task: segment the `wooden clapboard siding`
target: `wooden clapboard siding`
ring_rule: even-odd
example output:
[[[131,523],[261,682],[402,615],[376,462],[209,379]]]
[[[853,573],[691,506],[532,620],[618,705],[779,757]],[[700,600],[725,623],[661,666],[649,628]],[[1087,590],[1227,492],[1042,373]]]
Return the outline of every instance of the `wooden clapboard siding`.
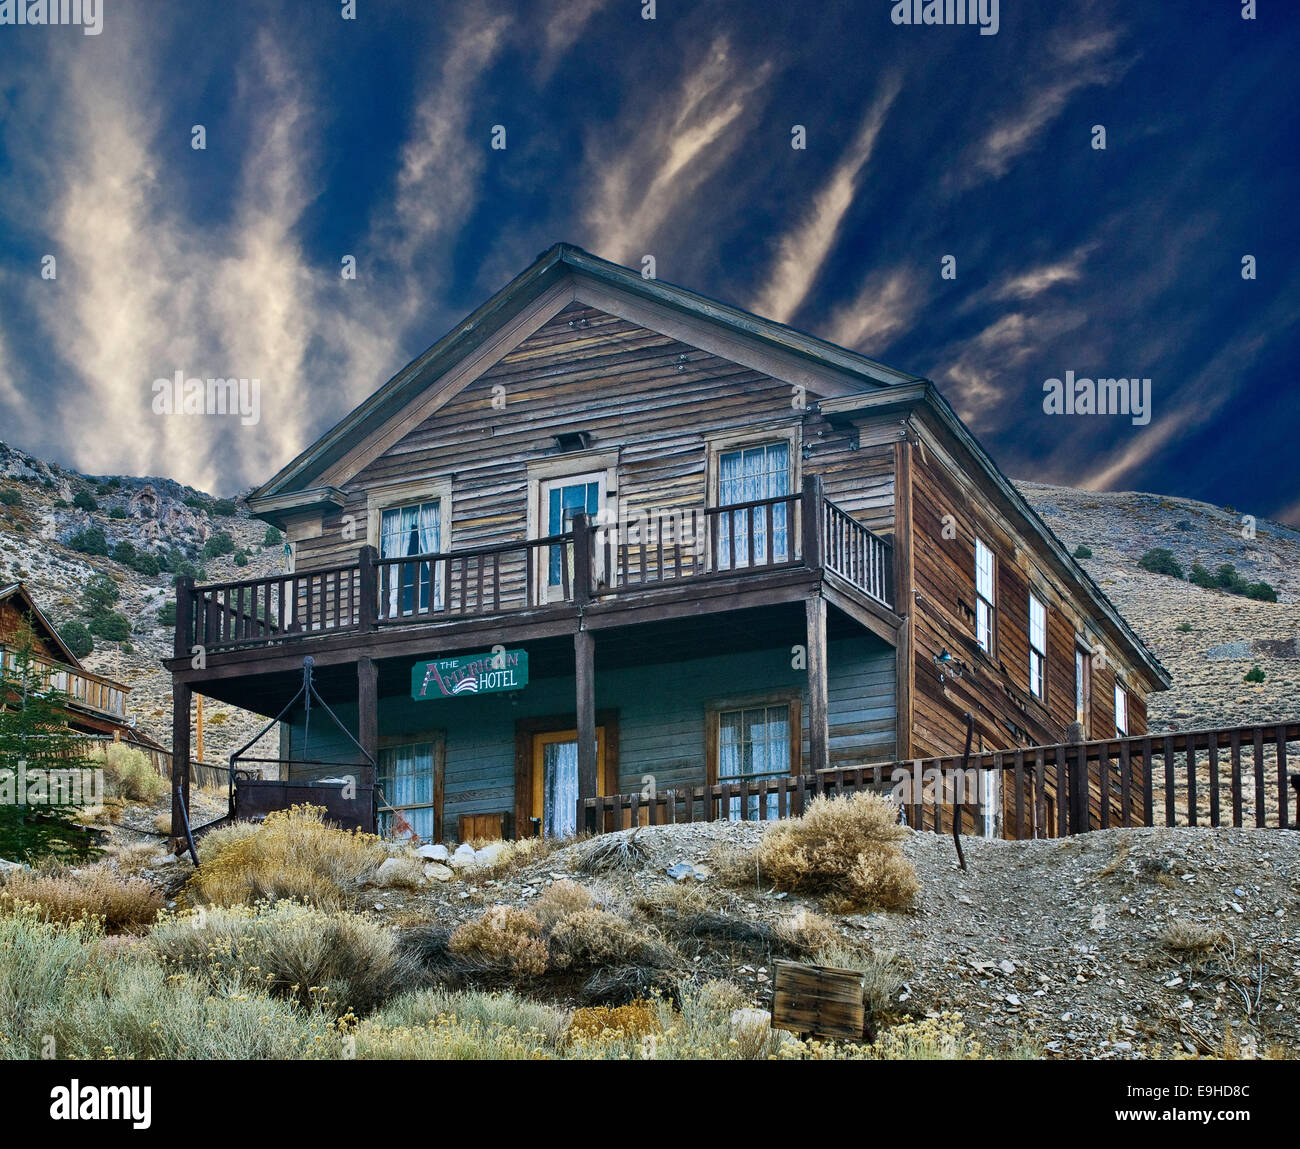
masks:
[[[517,346],[434,414],[359,471],[345,489],[346,505],[324,518],[320,535],[297,542],[298,569],[316,568],[351,560],[363,532],[369,489],[421,477],[450,477],[452,521],[444,526],[444,547],[463,548],[521,539],[527,528],[528,463],[556,455],[552,434],[581,429],[592,435],[592,450],[619,449],[616,495],[625,510],[704,508],[707,489],[706,435],[800,425],[811,458],[792,460],[795,472],[824,474],[827,496],[876,531],[892,527],[892,453],[885,444],[853,446],[853,433],[793,405],[793,390],[787,383],[585,305],[574,303]],[[493,395],[504,395],[504,408],[492,406]],[[808,406],[818,398],[810,393],[802,398]]]
[[[792,696],[800,702],[802,766],[807,768],[806,673],[792,666],[788,647],[760,651],[717,655],[668,664],[604,670],[597,677],[597,710],[617,713],[619,744],[605,751],[617,755],[619,792],[640,792],[648,775],[658,788],[705,783],[707,716],[711,708],[760,696]],[[384,697],[379,704],[379,732],[385,742],[401,735],[440,731],[445,741],[443,825],[450,831],[462,815],[482,815],[515,808],[515,721],[573,713],[575,684],[569,675],[535,680],[519,695],[489,695],[419,703],[407,697]],[[894,758],[894,662],[892,650],[873,636],[832,640],[828,648],[828,718],[832,764],[851,765]],[[313,718],[310,757],[341,762],[355,762],[355,751],[341,732]],[[284,747],[291,757],[303,757],[301,717],[293,721]],[[356,704],[339,704],[335,713],[355,733]]]
[[[1074,648],[1077,637],[1097,646],[1090,608],[1077,586],[1054,575],[1040,556],[1025,524],[997,509],[994,498],[969,473],[954,465],[943,438],[933,428],[922,428],[927,436],[912,453],[912,517],[915,602],[911,621],[915,654],[913,665],[913,755],[936,755],[960,752],[964,741],[963,711],[975,716],[978,748],[999,749],[1060,742],[1074,718]],[[977,535],[995,552],[996,622],[992,655],[980,651],[975,640],[974,539]],[[1045,603],[1047,616],[1047,689],[1044,701],[1032,696],[1029,683],[1029,595],[1031,591]],[[1113,737],[1114,644],[1103,644],[1108,662],[1093,668],[1092,738]],[[1119,669],[1130,689],[1132,734],[1145,731],[1145,708],[1132,666]],[[941,672],[933,658],[944,648],[967,667],[960,678]]]

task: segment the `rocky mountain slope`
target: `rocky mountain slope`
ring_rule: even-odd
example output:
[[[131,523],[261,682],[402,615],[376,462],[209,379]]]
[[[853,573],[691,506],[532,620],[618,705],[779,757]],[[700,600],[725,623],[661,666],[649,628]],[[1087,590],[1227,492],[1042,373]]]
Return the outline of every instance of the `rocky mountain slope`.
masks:
[[[1174,688],[1149,699],[1151,729],[1189,729],[1297,716],[1300,662],[1300,531],[1261,519],[1247,538],[1240,511],[1192,501],[1139,493],[1098,493],[1025,482],[1018,485],[1031,504],[1071,550],[1083,545],[1093,553],[1081,563],[1173,674]],[[111,554],[122,542],[171,566],[187,561],[204,580],[217,581],[270,575],[284,569],[284,550],[244,508],[161,477],[86,476],[40,460],[0,442],[0,582],[22,579],[58,626],[80,617],[83,586],[97,573],[109,574],[121,591],[116,609],[130,620],[132,632],[126,643],[98,639],[85,665],[131,686],[130,712],[144,731],[166,745],[170,736],[170,683],[160,663],[171,651],[172,629],[159,622],[159,612],[171,597],[172,571],[147,574]],[[1196,560],[1212,570],[1231,562],[1249,580],[1265,580],[1277,590],[1277,603],[1255,601],[1140,569],[1138,559],[1151,547],[1168,547],[1186,571]],[[205,709],[205,758],[219,764],[260,726],[258,717],[212,702]],[[110,554],[85,554],[73,545],[79,532],[101,529]],[[1244,683],[1245,672],[1257,665],[1266,674],[1262,683]],[[212,554],[222,535],[233,553]]]

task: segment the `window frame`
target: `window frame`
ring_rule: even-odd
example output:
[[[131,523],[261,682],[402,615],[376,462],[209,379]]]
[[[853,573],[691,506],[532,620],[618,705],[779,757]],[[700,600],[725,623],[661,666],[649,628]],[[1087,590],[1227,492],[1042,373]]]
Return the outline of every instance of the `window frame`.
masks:
[[[997,590],[998,558],[996,552],[976,533],[973,546],[975,607],[975,638],[977,647],[992,660],[996,657],[997,643]],[[989,596],[985,596],[980,587],[980,553],[982,549],[989,557]],[[988,623],[988,641],[986,646],[980,639],[981,605],[987,607]]]
[[[377,830],[383,814],[398,811],[432,809],[433,835],[429,842],[438,843],[444,839],[443,809],[446,750],[446,730],[438,728],[380,737],[378,747],[381,757],[376,761],[374,778]],[[384,751],[427,745],[431,747],[430,763],[431,767],[430,801],[397,805],[383,805],[379,791],[382,773],[380,765]]]
[[[1129,704],[1129,691],[1117,675],[1114,682],[1114,724],[1117,737],[1127,737],[1131,736],[1130,725],[1131,710]],[[1120,723],[1121,699],[1123,703],[1123,727]]]
[[[706,441],[706,483],[705,500],[707,508],[721,508],[721,461],[724,455],[780,444],[787,447],[788,496],[796,496],[802,489],[802,422],[793,423],[788,420],[751,427],[743,431],[712,435]],[[802,502],[795,501],[793,514],[787,513],[785,529],[785,559],[778,558],[773,544],[774,563],[791,561],[798,552],[801,527]],[[728,565],[719,564],[723,570],[746,569],[754,564],[751,555],[744,564],[735,563],[734,556]],[[715,545],[721,546],[708,536],[705,541],[707,564],[712,565]],[[709,531],[717,529],[719,515],[705,515]]]
[[[1047,699],[1048,611],[1047,602],[1031,590],[1028,594],[1029,606],[1029,624],[1027,629],[1030,694],[1045,705]],[[1035,646],[1035,607],[1041,614],[1041,647]],[[1038,690],[1034,688],[1035,672],[1037,672]]]
[[[1076,719],[1087,736],[1091,728],[1092,694],[1092,652],[1083,641],[1076,636],[1075,651],[1075,697]]]
[[[789,776],[796,776],[802,772],[803,722],[803,693],[797,689],[790,689],[711,699],[705,702],[705,775],[707,784],[711,786],[719,784],[721,714],[733,711],[783,705],[787,707],[790,763]],[[763,775],[771,778],[777,775]]]

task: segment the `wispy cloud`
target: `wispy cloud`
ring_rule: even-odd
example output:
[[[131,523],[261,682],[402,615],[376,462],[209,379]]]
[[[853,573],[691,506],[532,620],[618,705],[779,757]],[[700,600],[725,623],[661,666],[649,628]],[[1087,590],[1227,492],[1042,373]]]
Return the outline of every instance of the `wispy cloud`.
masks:
[[[834,311],[826,336],[833,342],[871,355],[877,354],[893,339],[909,330],[915,318],[926,304],[930,294],[917,271],[910,264],[868,275],[854,298]]]
[[[868,109],[853,139],[839,159],[808,213],[780,242],[774,268],[765,287],[751,306],[756,313],[786,323],[804,302],[837,238],[844,219],[854,199],[862,174],[870,159],[883,124],[901,86],[898,76],[891,76],[884,81],[876,98]]]
[[[741,143],[740,121],[773,69],[771,63],[746,64],[733,54],[726,36],[714,40],[699,63],[686,74],[666,115],[636,125],[629,138],[614,147],[593,142],[586,167],[596,182],[585,222],[593,235],[596,252],[618,262],[632,262],[652,249],[657,230],[684,205],[705,182],[719,172]]]
[[[1116,56],[1122,33],[1116,27],[1090,30],[1065,37],[1050,51],[1037,79],[1031,81],[1019,106],[1010,113],[996,120],[966,152],[950,178],[960,191],[1006,175],[1014,162],[1034,146],[1047,128],[1059,118],[1077,92],[1090,86],[1111,84],[1121,79],[1133,62]]]

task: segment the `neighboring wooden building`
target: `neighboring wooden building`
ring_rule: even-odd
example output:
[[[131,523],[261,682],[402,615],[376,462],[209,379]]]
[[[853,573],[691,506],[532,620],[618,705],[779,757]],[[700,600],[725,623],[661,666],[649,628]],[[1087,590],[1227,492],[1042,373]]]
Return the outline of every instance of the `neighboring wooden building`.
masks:
[[[46,615],[41,611],[24,585],[20,582],[0,587],[0,662],[11,666],[28,627],[33,639],[33,657],[41,666],[56,689],[68,696],[67,715],[69,727],[85,735],[123,740],[160,750],[159,745],[135,729],[128,717],[126,701],[130,687],[87,670],[65,644]]]
[[[250,497],[252,511],[287,532],[296,558],[292,575],[207,587],[181,586],[173,673],[177,754],[188,756],[191,691],[275,717],[297,691],[309,655],[318,692],[366,752],[297,707],[287,714],[278,754],[291,778],[310,779],[371,758],[377,763],[382,826],[404,821],[425,838],[570,830],[577,796],[960,752],[969,709],[983,750],[1059,742],[1077,718],[1093,737],[1145,730],[1145,694],[1169,686],[1168,674],[979,445],[932,384],[844,349],[558,244]]]

